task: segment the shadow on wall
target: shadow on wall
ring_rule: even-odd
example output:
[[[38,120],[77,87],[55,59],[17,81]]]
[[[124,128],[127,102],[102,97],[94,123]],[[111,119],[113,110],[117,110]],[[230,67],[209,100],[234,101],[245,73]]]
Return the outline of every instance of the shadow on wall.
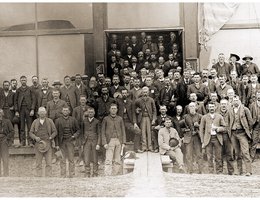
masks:
[[[39,21],[38,24],[38,29],[74,29],[75,27],[70,21],[64,20],[48,20],[44,21]],[[2,31],[22,31],[31,30],[35,30],[35,23],[27,23],[29,24],[24,24],[16,25],[8,27],[2,28]]]

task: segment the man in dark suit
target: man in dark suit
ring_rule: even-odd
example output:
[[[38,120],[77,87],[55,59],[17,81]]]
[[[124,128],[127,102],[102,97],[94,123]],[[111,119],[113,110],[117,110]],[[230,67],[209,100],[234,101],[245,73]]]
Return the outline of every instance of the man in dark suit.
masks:
[[[137,109],[139,116],[138,115],[138,120],[141,126],[142,134],[142,150],[145,151],[150,150],[148,151],[153,151],[152,145],[152,141],[151,137],[152,135],[151,131],[151,127],[155,122],[157,114],[154,100],[150,97],[149,96],[149,88],[145,86],[142,89],[143,96],[139,98],[135,101],[135,106]]]
[[[247,57],[246,55],[243,59],[245,62],[246,63],[241,66],[242,74],[243,75],[257,74],[258,77],[260,74],[260,72],[258,66],[254,63],[252,62],[253,58],[253,57],[247,55]]]
[[[4,118],[9,119],[12,123],[15,113],[14,108],[15,110],[15,95],[17,95],[10,90],[10,82],[8,81],[4,81],[3,84],[3,89],[0,90],[0,109],[2,109],[4,113]]]
[[[176,93],[177,99],[177,104],[182,106],[183,108],[190,102],[189,99],[186,94],[187,94],[188,84],[189,86],[192,82],[190,78],[191,74],[190,76],[190,71],[188,70],[184,70],[183,75],[183,77],[177,85]]]
[[[63,107],[62,110],[62,117],[58,118],[55,123],[57,130],[58,135],[57,135],[55,143],[56,145],[56,149],[61,149],[61,150],[63,157],[61,160],[60,164],[61,170],[61,177],[66,177],[66,158],[68,158],[69,164],[69,178],[72,178],[75,174],[74,153],[75,144],[75,140],[79,135],[81,130],[80,129],[78,122],[74,117],[70,116],[70,112],[69,107]]]
[[[37,103],[38,101],[37,105],[40,107],[45,107],[46,109],[47,103],[48,101],[52,100],[53,96],[52,98],[52,88],[48,86],[48,82],[49,83],[47,78],[43,78],[42,81],[42,85],[41,89],[38,94]]]
[[[121,46],[121,50],[122,56],[128,55],[127,54],[127,49],[130,45],[130,38],[127,34],[124,39],[124,41],[122,45]]]
[[[142,51],[142,46],[138,43],[137,38],[134,34],[131,38],[131,44],[130,45],[133,51],[133,56],[134,54],[137,58],[138,52]]]
[[[124,87],[119,85],[120,81],[119,77],[118,75],[114,75],[112,81],[113,85],[109,88],[110,90],[111,97],[115,98],[114,97],[114,94],[117,93],[121,93],[121,91]]]
[[[248,75],[242,75],[242,80],[238,86],[237,91],[238,94],[242,103],[242,104],[247,105],[248,105],[248,99],[247,99],[249,87],[249,79]]]
[[[64,79],[64,86],[60,88],[61,95],[61,99],[65,101],[70,108],[70,110],[73,110],[79,103],[77,91],[75,86],[71,84],[71,81],[70,76],[65,76]]]
[[[22,86],[17,89],[17,93],[15,103],[15,115],[20,118],[20,125],[21,123],[20,131],[20,141],[23,147],[24,146],[26,145],[25,124],[26,122],[27,124],[27,128],[29,131],[32,123],[32,122],[34,114],[36,103],[35,93],[33,92],[29,86],[27,86],[27,80],[26,76],[21,76],[20,79],[21,85]],[[33,146],[33,144],[32,140],[29,136],[27,137],[28,141],[28,145]]]
[[[242,76],[241,75],[242,70],[241,69],[241,64],[237,62],[241,59],[240,58],[238,55],[234,54],[230,54],[230,64],[232,67],[231,72],[234,71],[237,73],[238,77]]]
[[[79,100],[80,95],[86,95],[86,86],[83,84],[81,75],[80,74],[76,74],[75,77],[75,85],[76,91],[78,95],[77,99]]]
[[[119,98],[115,101],[117,101],[118,109],[118,114],[123,120],[125,125],[126,133],[126,140],[127,142],[132,141],[134,141],[134,150],[137,152],[141,152],[139,143],[140,143],[141,130],[138,128],[136,119],[136,115],[133,101],[128,97],[129,95],[127,89],[124,89],[120,92],[122,92],[122,98]]]
[[[143,46],[142,51],[144,52],[147,50],[145,49],[150,49],[151,51],[151,53],[155,53],[156,55],[158,53],[158,49],[157,44],[152,42],[152,37],[151,35],[147,35],[146,37],[147,41]]]

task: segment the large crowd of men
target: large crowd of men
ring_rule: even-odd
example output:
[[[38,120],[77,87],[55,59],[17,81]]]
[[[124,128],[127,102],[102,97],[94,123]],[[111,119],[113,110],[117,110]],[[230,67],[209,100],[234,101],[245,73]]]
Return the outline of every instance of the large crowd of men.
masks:
[[[112,37],[111,50],[108,54],[112,62],[108,66],[107,74],[99,73],[95,76],[90,77],[86,75],[64,76],[64,84],[57,80],[50,86],[47,78],[43,78],[40,82],[37,76],[32,76],[32,86],[27,86],[27,76],[20,76],[21,87],[17,87],[17,80],[4,81],[0,93],[0,148],[3,165],[4,176],[9,176],[8,161],[8,146],[13,145],[14,135],[13,125],[18,125],[19,139],[22,146],[28,145],[35,148],[37,176],[42,176],[42,162],[43,156],[46,161],[45,176],[52,176],[52,159],[57,152],[61,152],[60,168],[61,177],[73,177],[75,172],[74,152],[76,147],[79,151],[79,158],[85,162],[85,177],[98,176],[98,155],[105,159],[105,175],[115,175],[120,173],[122,148],[127,144],[133,143],[135,153],[141,153],[148,151],[168,155],[179,167],[181,173],[224,173],[223,164],[225,159],[227,163],[227,173],[250,176],[252,172],[251,163],[256,157],[256,151],[259,140],[260,118],[260,86],[258,82],[259,70],[251,56],[244,56],[242,65],[238,62],[240,57],[234,54],[230,54],[230,61],[226,63],[224,54],[219,54],[218,61],[209,69],[203,69],[200,73],[195,71],[188,63],[184,66],[179,66],[178,45],[173,42],[170,50],[162,56],[163,38],[158,39],[158,43],[151,43],[151,36],[142,33],[143,38],[138,42],[135,35],[127,39],[132,46],[140,46],[139,49],[121,45],[121,51],[117,50],[116,39]],[[149,59],[143,57],[148,51],[154,52]],[[66,158],[69,162],[68,176],[66,170]],[[134,56],[129,56],[131,52],[135,52]],[[233,167],[237,161],[237,170]],[[245,170],[243,169],[242,161],[244,162]],[[171,36],[174,41],[174,32]]]

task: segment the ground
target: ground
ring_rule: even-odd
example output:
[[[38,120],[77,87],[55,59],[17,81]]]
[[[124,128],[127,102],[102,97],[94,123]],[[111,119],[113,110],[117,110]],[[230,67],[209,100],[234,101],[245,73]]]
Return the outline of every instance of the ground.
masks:
[[[134,179],[133,173],[112,177],[103,177],[103,165],[100,166],[100,173],[101,177],[93,178],[83,178],[84,174],[80,172],[85,168],[77,166],[76,169],[76,178],[59,178],[59,167],[58,163],[53,165],[53,178],[38,178],[34,177],[35,169],[35,161],[33,156],[16,156],[10,158],[10,171],[11,177],[6,178],[2,177],[0,179],[0,197],[23,197],[27,196],[34,197],[113,197],[123,197],[127,195],[129,190],[133,187]],[[166,192],[165,196],[190,197],[210,196],[213,197],[260,197],[260,167],[260,161],[258,158],[253,164],[253,175],[249,177],[243,176],[216,175],[202,174],[192,174],[164,173],[163,176]]]

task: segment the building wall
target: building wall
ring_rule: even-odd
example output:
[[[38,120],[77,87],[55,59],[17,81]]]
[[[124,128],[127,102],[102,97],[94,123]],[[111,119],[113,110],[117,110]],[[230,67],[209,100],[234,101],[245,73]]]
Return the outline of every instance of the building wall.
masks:
[[[180,12],[179,3],[107,3],[107,13],[108,27],[109,29],[118,28],[122,29],[125,28],[159,28],[166,27],[168,28],[180,26]]]
[[[226,62],[229,59],[230,53],[234,53],[240,56],[241,60],[239,62],[243,63],[242,58],[246,55],[250,55],[254,58],[253,62],[260,66],[260,57],[259,53],[260,49],[260,40],[259,36],[260,32],[259,27],[260,5],[260,3],[240,3],[240,4],[236,11],[233,15],[231,19],[226,23],[220,31],[213,35],[212,39],[208,42],[207,46],[207,50],[202,49],[200,53],[200,64],[202,68],[211,68],[213,62],[218,60],[218,53],[224,53],[226,57]]]

